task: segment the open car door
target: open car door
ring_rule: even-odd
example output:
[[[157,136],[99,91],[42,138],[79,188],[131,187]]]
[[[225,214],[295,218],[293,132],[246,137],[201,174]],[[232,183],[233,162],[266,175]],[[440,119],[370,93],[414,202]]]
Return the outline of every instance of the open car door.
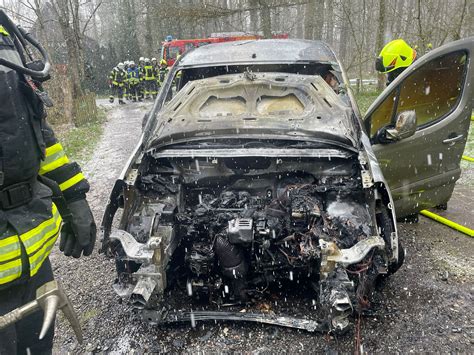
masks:
[[[472,110],[474,75],[473,57],[474,53],[474,37],[450,43],[434,50],[419,59],[388,86],[370,107],[364,119],[365,128],[371,139],[373,148],[393,195],[397,217],[401,217],[419,212],[420,210],[447,203],[451,196],[456,182],[461,175],[460,162],[467,138]]]

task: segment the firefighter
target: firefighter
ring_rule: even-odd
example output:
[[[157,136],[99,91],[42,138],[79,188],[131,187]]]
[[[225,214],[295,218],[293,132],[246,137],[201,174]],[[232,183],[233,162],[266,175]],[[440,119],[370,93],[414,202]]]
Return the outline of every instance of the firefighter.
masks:
[[[151,96],[156,99],[157,92],[156,88],[155,75],[154,69],[149,58],[145,58],[144,68],[143,73],[144,71],[144,80],[145,88],[144,95],[145,93],[145,98],[149,98]]]
[[[165,59],[161,59],[160,62],[159,72],[158,83],[159,88],[161,88],[161,87],[168,72],[168,69],[167,62]]]
[[[114,98],[116,94],[117,88],[116,90],[116,85],[114,84],[115,72],[119,70],[117,69],[119,68],[115,67],[110,71],[108,78],[109,90],[110,88],[109,102],[112,103],[114,102]]]
[[[145,59],[144,57],[140,57],[138,63],[138,68],[139,72],[140,82],[138,89],[139,99],[140,97],[142,101],[144,98],[144,63]]]
[[[153,66],[153,70],[155,79],[155,86],[156,92],[158,92],[159,84],[159,65],[157,60],[154,56],[151,60],[151,65]]]
[[[0,316],[20,307],[34,299],[37,288],[54,279],[49,256],[59,235],[61,235],[60,249],[65,255],[77,258],[90,255],[94,247],[96,235],[96,225],[85,197],[90,187],[78,164],[69,160],[46,120],[45,106],[52,106],[51,101],[42,88],[42,81],[48,80],[50,64],[48,57],[42,46],[27,33],[15,25],[4,12],[0,9]],[[54,324],[42,340],[38,340],[44,312],[38,311],[7,327],[0,330],[0,354],[46,354],[52,352]],[[33,60],[31,56],[31,46],[36,47],[44,60]]]
[[[109,100],[112,104],[114,101],[114,96],[117,95],[120,104],[125,104],[124,100],[123,102],[124,87],[126,83],[127,74],[124,69],[124,63],[119,63],[111,72],[109,76],[109,80],[111,87],[112,92]]]
[[[131,61],[129,65],[127,76],[129,87],[129,91],[131,99],[135,102],[138,100],[138,101],[142,101],[141,97],[139,95],[139,90],[138,90],[140,83],[140,76],[139,69],[138,69],[133,61]]]
[[[154,56],[151,60],[151,63],[155,71],[156,74],[156,70],[158,69],[158,63],[156,58]]]
[[[123,95],[127,100],[130,100],[129,89],[128,77],[126,74],[125,78],[124,82]],[[124,63],[124,67],[123,70],[127,75],[130,62],[129,60],[122,62]]]
[[[387,73],[387,86],[409,66],[416,60],[416,50],[411,47],[402,39],[397,39],[390,42],[384,46],[376,60],[375,69],[381,73]]]

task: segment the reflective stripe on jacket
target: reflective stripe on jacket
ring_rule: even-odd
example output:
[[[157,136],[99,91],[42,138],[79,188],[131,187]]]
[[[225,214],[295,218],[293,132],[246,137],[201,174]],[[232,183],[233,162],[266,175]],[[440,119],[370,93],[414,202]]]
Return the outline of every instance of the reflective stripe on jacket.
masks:
[[[128,71],[128,80],[131,85],[135,85],[139,83],[140,79],[140,74],[138,68],[134,68],[136,69],[129,68]]]
[[[153,66],[151,65],[145,65],[143,69],[144,69],[144,80],[148,81],[149,80],[155,80],[155,70]]]
[[[111,79],[113,85],[115,85],[121,87],[123,86],[127,79],[127,74],[124,70],[116,69],[114,68],[111,73],[109,77],[109,79]]]
[[[158,82],[160,85],[163,83],[165,78],[168,73],[168,68],[166,67],[160,67],[159,71],[159,75]]]
[[[19,278],[24,274],[25,277],[34,276],[50,253],[59,235],[62,223],[62,219],[56,206],[50,202],[49,213],[49,218],[39,218],[30,226],[33,227],[23,231],[16,231],[12,227],[8,227],[0,236],[0,286],[7,284]],[[22,249],[27,254],[23,257]]]
[[[59,143],[49,125],[45,122],[43,132],[46,146],[45,157],[40,163],[39,175],[42,175],[56,182],[63,194],[66,200],[85,198],[85,194],[89,189],[89,185],[78,164],[69,160],[61,144]]]

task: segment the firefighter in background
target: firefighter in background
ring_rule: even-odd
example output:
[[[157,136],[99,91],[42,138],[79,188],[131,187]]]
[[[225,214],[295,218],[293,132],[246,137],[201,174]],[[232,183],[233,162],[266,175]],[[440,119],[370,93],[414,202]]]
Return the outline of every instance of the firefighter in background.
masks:
[[[35,299],[37,288],[54,279],[49,256],[60,233],[61,235],[60,249],[67,256],[78,258],[82,255],[89,256],[93,252],[96,235],[96,225],[85,197],[90,187],[78,164],[69,160],[46,120],[45,106],[51,106],[52,102],[42,88],[42,82],[49,78],[50,61],[42,46],[28,34],[16,26],[4,12],[0,10],[0,295],[0,317]],[[0,331],[0,354],[51,354],[53,345],[54,325],[42,340],[38,340],[44,312],[38,311],[5,328]],[[43,59],[33,60],[30,45],[37,48]]]
[[[111,72],[109,76],[109,84],[112,91],[109,100],[112,104],[114,101],[114,95],[118,96],[119,104],[126,104],[123,100],[124,88],[126,82],[127,74],[124,70],[124,63],[119,63]]]
[[[139,72],[140,82],[138,89],[139,98],[142,100],[144,99],[144,89],[145,91],[144,84],[144,63],[145,59],[144,57],[140,57],[138,63],[138,68]]]
[[[110,71],[108,78],[108,83],[110,91],[109,100],[110,104],[114,102],[115,93],[116,91],[114,83],[113,83],[115,75],[115,71],[119,70],[117,69],[119,68],[115,67]]]
[[[145,88],[144,95],[145,93],[145,98],[149,98],[151,96],[154,98],[156,98],[157,93],[155,77],[155,71],[151,62],[149,58],[145,58],[144,69],[144,80]]]
[[[152,65],[155,72],[155,77],[158,70],[159,67],[158,64],[157,60],[154,56],[151,60],[151,65]]]
[[[124,98],[125,98],[128,100],[130,100],[129,95],[129,89],[128,76],[126,75],[124,83],[123,94]],[[127,61],[122,62],[124,63],[124,68],[122,69],[126,72],[124,73],[128,73],[128,70],[130,61],[127,60]]]
[[[141,97],[139,96],[140,76],[139,69],[138,69],[133,61],[131,61],[127,72],[127,78],[129,90],[130,99],[134,101],[135,103],[138,99],[138,101],[142,101]]]
[[[411,47],[402,39],[397,39],[390,42],[384,46],[376,60],[375,69],[381,73],[387,73],[387,86],[394,80],[409,66],[416,60],[416,50]]]
[[[168,69],[167,62],[165,59],[161,59],[160,61],[159,74],[157,82],[158,84],[158,86],[160,89],[168,72]]]

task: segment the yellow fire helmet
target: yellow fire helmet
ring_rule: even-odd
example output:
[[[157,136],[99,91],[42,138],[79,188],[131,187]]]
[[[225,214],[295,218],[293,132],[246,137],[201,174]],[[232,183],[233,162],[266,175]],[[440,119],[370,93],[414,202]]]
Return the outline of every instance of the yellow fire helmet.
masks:
[[[386,73],[390,72],[399,68],[404,68],[410,66],[416,58],[416,51],[412,48],[402,39],[397,39],[390,42],[384,46],[379,55],[376,61],[376,70],[382,73]]]
[[[160,65],[167,65],[167,61],[165,59],[161,59],[160,61]]]

